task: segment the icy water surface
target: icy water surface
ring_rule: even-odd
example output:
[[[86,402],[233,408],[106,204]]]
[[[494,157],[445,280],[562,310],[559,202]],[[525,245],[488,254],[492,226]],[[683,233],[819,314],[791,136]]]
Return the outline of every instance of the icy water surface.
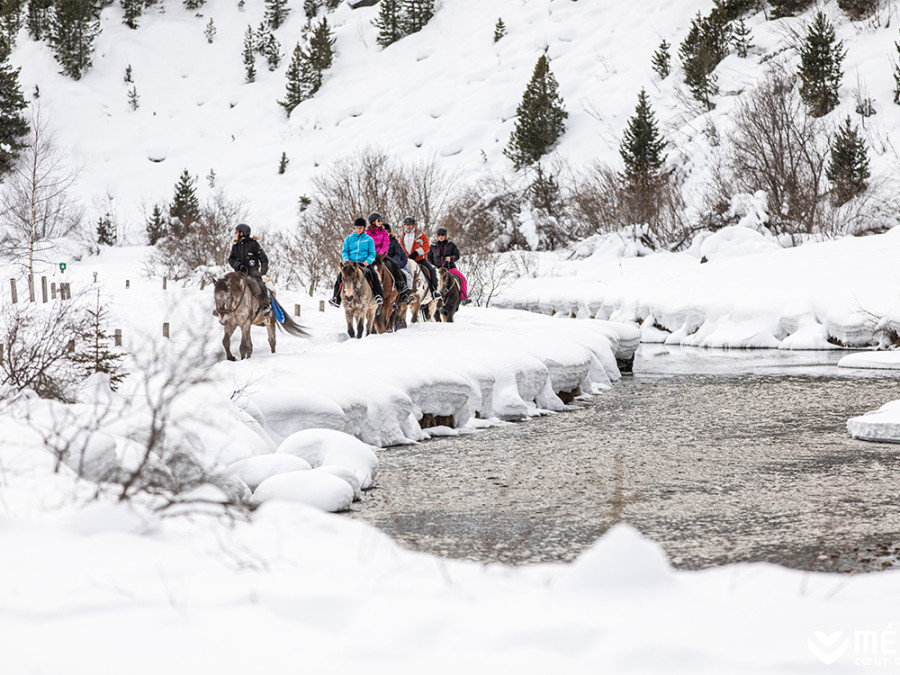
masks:
[[[370,522],[409,548],[449,557],[512,564],[572,560],[615,522],[626,521],[662,545],[677,568],[701,568],[731,562],[764,560],[803,569],[862,572],[900,565],[900,445],[851,440],[846,430],[846,420],[900,397],[900,372],[836,368],[844,352],[721,351],[641,345],[633,371],[609,391],[581,402],[579,409],[473,433],[378,451],[381,466],[375,488],[365,493],[350,515]]]

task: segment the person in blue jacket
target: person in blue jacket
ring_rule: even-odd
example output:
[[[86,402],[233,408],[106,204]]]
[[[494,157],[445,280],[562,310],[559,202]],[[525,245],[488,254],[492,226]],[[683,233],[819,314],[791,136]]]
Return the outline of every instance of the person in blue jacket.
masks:
[[[366,274],[372,285],[377,305],[383,305],[383,290],[378,276],[370,266],[374,261],[376,256],[374,241],[365,231],[368,222],[362,217],[355,219],[353,226],[354,232],[345,238],[342,248],[342,261],[351,261],[363,265]],[[339,271],[334,286],[333,297],[328,301],[332,306],[339,307],[341,303],[340,293],[342,278]]]

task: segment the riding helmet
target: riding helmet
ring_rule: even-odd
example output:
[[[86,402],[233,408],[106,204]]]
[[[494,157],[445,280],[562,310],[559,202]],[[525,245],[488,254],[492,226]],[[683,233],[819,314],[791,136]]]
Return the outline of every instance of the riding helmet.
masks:
[[[356,218],[353,224],[354,229],[355,228],[360,227],[365,228],[366,226],[366,221],[363,217],[359,217],[357,218]]]
[[[438,236],[444,235],[447,236],[447,229],[442,227],[437,229],[436,234]]]
[[[389,223],[385,222],[383,224],[383,229],[389,233],[391,232],[391,227]]]
[[[405,217],[403,221],[403,226],[411,224],[415,226],[416,222],[416,221],[414,217]]]
[[[368,217],[368,221],[370,225],[371,224],[375,222],[375,221],[379,219],[383,219],[383,217],[380,213],[376,212],[372,212]]]
[[[250,227],[245,224],[239,224],[234,230],[239,233],[245,237],[250,237],[251,231]]]

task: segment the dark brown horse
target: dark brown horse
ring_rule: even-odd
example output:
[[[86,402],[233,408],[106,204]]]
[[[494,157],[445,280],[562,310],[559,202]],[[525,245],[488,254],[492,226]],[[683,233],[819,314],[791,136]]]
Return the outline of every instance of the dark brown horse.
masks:
[[[341,288],[341,299],[347,323],[347,331],[350,337],[362,338],[365,323],[365,335],[371,334],[375,327],[375,320],[378,307],[375,301],[374,293],[366,277],[364,269],[360,264],[350,261],[344,261],[341,266],[342,283]]]
[[[438,270],[442,300],[439,313],[440,320],[447,322],[453,322],[455,314],[459,308],[461,300],[461,286],[459,278],[445,267]]]
[[[256,281],[248,275],[230,271],[223,277],[215,280],[213,285],[215,305],[214,314],[218,316],[220,323],[225,327],[223,342],[227,360],[236,361],[230,349],[231,336],[239,326],[241,330],[240,355],[242,359],[249,358],[253,350],[250,333],[251,325],[266,325],[271,352],[275,353],[276,346],[275,327],[279,326],[288,333],[300,337],[308,337],[306,331],[285,313],[283,323],[278,323],[273,313],[267,316],[259,311],[261,300],[261,291]],[[276,295],[270,291],[273,301]]]
[[[383,255],[378,255],[374,268],[379,275],[383,290],[383,304],[381,313],[376,316],[375,323],[375,329],[379,334],[395,330],[398,313],[397,301],[398,293],[392,276],[386,265],[383,262]]]

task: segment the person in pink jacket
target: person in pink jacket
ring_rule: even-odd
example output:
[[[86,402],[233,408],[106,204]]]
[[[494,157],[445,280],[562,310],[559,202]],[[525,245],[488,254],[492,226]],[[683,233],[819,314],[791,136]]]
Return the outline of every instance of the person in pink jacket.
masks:
[[[376,254],[382,256],[382,261],[391,274],[398,292],[398,301],[402,303],[408,301],[410,294],[407,284],[399,266],[395,261],[386,255],[390,245],[390,236],[383,226],[384,220],[382,215],[376,211],[367,216],[369,225],[366,232],[374,241]]]

